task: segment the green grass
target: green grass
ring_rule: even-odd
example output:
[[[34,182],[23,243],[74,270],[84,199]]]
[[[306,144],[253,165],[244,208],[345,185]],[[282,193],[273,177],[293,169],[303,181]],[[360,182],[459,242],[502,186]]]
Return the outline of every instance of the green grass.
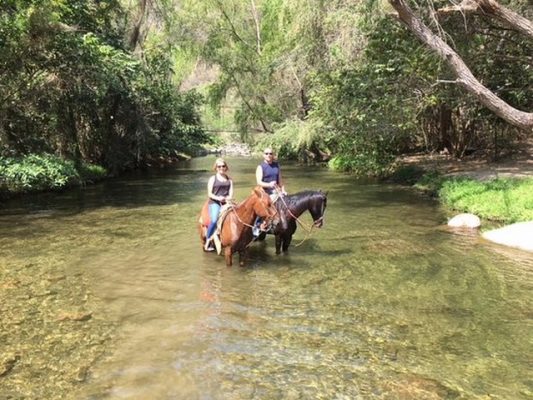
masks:
[[[445,180],[439,192],[439,197],[443,203],[454,209],[473,213],[482,218],[504,221],[509,223],[533,220],[533,179],[522,179],[500,178],[485,182],[469,179],[455,179]]]
[[[533,220],[533,178],[499,178],[487,181],[481,181],[470,178],[462,178],[446,177],[434,172],[423,176],[414,186],[419,189],[437,195],[441,203],[452,209],[475,214],[481,218],[509,223]]]

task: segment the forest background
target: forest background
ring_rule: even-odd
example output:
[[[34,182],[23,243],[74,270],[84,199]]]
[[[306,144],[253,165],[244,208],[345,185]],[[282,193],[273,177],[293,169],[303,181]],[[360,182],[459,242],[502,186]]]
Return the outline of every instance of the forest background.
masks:
[[[0,9],[0,194],[64,187],[118,174],[125,170],[169,162],[182,156],[197,154],[205,146],[220,146],[220,132],[229,132],[231,140],[247,142],[255,147],[274,146],[282,158],[329,162],[329,167],[361,175],[386,176],[393,173],[397,156],[416,152],[449,154],[459,158],[472,153],[496,158],[516,152],[532,132],[533,83],[533,9],[527,0],[470,0],[457,5],[447,1],[406,2],[402,1],[243,0],[3,0]]]

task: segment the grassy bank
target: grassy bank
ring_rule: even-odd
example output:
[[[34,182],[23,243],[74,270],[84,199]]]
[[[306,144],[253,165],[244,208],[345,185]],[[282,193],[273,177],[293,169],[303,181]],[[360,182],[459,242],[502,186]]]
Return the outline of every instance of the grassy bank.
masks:
[[[533,220],[533,178],[499,178],[488,180],[481,180],[468,177],[458,177],[446,176],[436,171],[426,172],[416,167],[409,166],[398,169],[391,178],[395,183],[407,184],[429,195],[437,197],[442,204],[454,210],[472,213],[484,219],[509,223]]]

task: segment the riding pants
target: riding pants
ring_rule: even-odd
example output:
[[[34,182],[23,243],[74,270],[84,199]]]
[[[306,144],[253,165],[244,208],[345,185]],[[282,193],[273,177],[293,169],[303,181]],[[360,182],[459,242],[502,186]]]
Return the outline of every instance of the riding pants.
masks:
[[[212,236],[216,229],[217,222],[219,214],[220,214],[221,206],[220,204],[214,202],[210,204],[209,205],[209,209],[210,223],[207,230],[207,234],[206,238],[208,239]]]

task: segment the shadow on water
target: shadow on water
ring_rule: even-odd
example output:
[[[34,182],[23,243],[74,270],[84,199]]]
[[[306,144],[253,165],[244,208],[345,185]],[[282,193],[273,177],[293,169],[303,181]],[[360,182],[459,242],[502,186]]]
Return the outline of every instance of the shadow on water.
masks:
[[[436,203],[396,186],[354,182],[349,176],[284,163],[284,174],[289,192],[321,188],[329,193],[324,227],[309,236],[299,227],[290,254],[276,256],[272,237],[251,246],[246,267],[225,268],[223,257],[201,251],[195,221],[205,197],[205,186],[215,157],[192,160],[176,170],[157,171],[108,181],[93,187],[13,202],[0,215],[0,338],[3,344],[0,366],[0,398],[145,399],[279,399],[283,398],[418,399],[527,399],[533,391],[530,374],[533,260],[530,254],[489,244],[475,234],[458,234],[442,226],[446,214]],[[254,185],[255,160],[229,158],[230,172],[236,183],[236,197],[243,200]],[[301,216],[309,225],[310,215]]]
[[[36,193],[10,199],[0,204],[0,215],[8,215],[33,213],[44,216],[57,213],[62,214],[71,214],[103,207],[137,208],[145,206],[174,204],[178,202],[191,202],[190,194],[196,192],[201,184],[204,177],[209,173],[205,170],[182,170],[171,168],[166,169],[132,172],[118,178],[112,178],[96,184],[83,187],[73,188],[58,192]]]

